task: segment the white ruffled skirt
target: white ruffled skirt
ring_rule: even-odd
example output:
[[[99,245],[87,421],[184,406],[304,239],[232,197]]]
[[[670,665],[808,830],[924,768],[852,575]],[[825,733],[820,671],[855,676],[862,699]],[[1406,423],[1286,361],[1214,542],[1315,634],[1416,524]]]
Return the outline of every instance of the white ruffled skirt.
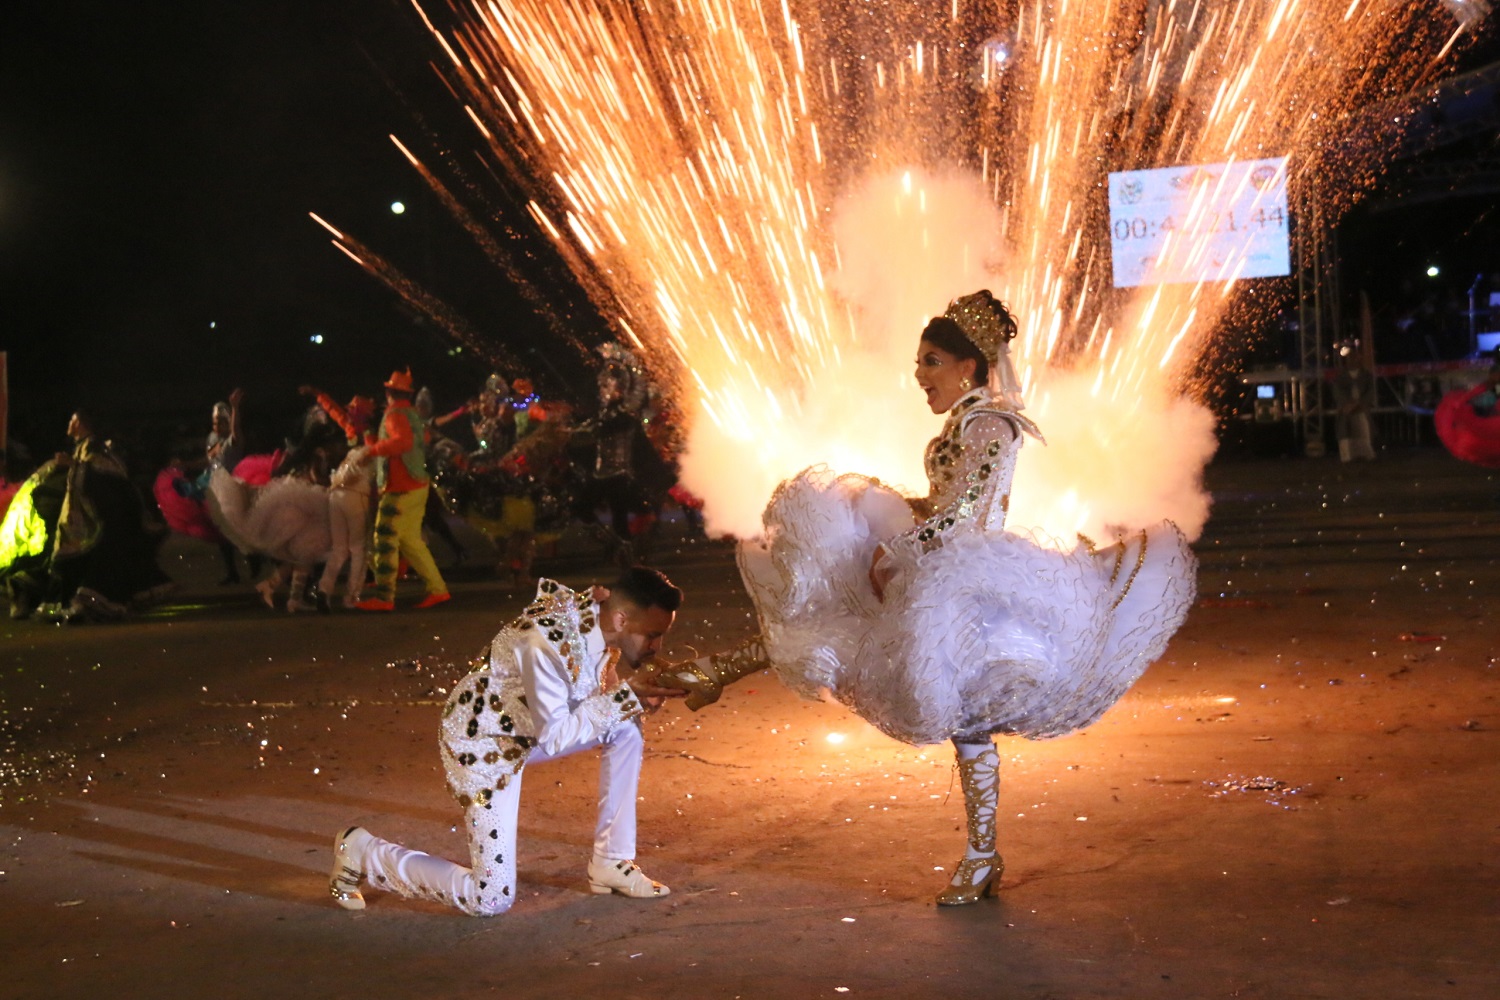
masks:
[[[251,486],[217,465],[211,473],[207,495],[208,507],[215,524],[225,536],[244,552],[262,554],[276,560],[302,566],[309,566],[325,561],[332,547],[327,488],[306,481],[289,477],[276,478],[263,486]]]
[[[1096,552],[1083,544],[1063,552],[1024,533],[951,529],[938,549],[913,557],[899,556],[883,602],[876,599],[867,576],[875,547],[914,526],[913,514],[902,496],[867,478],[811,469],[782,484],[765,511],[766,536],[739,548],[740,571],[758,611],[770,659],[784,682],[808,698],[826,691],[892,738],[918,745],[995,733],[1041,738],[1063,735],[1089,725],[1114,704],[1160,654],[1185,617],[1195,594],[1196,560],[1176,526],[1166,522]]]

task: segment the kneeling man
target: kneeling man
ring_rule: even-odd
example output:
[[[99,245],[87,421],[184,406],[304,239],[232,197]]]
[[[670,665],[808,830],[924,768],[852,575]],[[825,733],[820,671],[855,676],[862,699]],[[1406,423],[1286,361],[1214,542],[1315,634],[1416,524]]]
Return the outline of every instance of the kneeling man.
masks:
[[[440,747],[449,789],[463,808],[471,861],[468,868],[377,838],[358,826],[336,836],[329,886],[333,898],[346,909],[363,909],[361,883],[407,896],[438,900],[472,915],[489,916],[507,911],[515,899],[517,819],[524,770],[541,762],[596,747],[601,749],[600,793],[593,857],[586,869],[591,891],[643,898],[667,896],[669,888],[647,877],[635,864],[637,787],[644,748],[639,715],[680,691],[654,687],[635,677],[625,684],[615,671],[619,660],[638,670],[654,658],[682,600],[682,593],[660,572],[636,565],[609,592],[575,592],[549,579],[540,581],[535,601],[498,633],[454,689],[443,712]]]

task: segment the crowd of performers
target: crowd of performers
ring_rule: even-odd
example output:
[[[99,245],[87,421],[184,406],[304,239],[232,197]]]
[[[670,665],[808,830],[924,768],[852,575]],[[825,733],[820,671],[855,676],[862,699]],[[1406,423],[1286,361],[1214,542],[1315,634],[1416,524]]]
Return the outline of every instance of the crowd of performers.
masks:
[[[491,375],[474,398],[449,412],[435,412],[431,391],[417,387],[409,370],[394,372],[381,388],[382,400],[356,393],[345,402],[311,385],[298,388],[308,407],[298,435],[273,452],[248,452],[243,427],[245,400],[239,389],[213,407],[204,447],[177,455],[152,482],[153,510],[132,487],[121,461],[81,412],[69,426],[74,452],[59,455],[8,490],[0,528],[0,571],[15,618],[73,621],[119,618],[163,598],[172,587],[154,557],[167,528],[216,545],[223,561],[223,585],[250,583],[265,606],[289,611],[394,610],[397,577],[409,571],[419,577],[426,591],[419,608],[446,602],[449,590],[426,539],[439,538],[457,563],[479,572],[489,568],[455,535],[450,519],[459,519],[489,539],[500,556],[493,569],[517,585],[531,582],[538,548],[556,540],[575,519],[593,528],[605,559],[629,566],[649,543],[661,505],[670,498],[683,508],[691,532],[701,534],[700,504],[677,486],[673,458],[680,449],[677,420],[633,353],[613,343],[601,348],[596,413],[580,420],[569,403],[541,398],[529,378]]]
[[[448,788],[463,812],[468,865],[445,860],[350,826],[335,834],[326,890],[339,907],[362,910],[368,888],[437,901],[478,917],[504,913],[517,901],[516,839],[523,773],[556,757],[599,749],[601,770],[593,854],[585,870],[590,892],[648,900],[671,894],[636,864],[636,802],[645,736],[638,719],[676,695],[693,711],[714,703],[731,683],[767,668],[803,696],[828,694],[893,739],[915,746],[952,743],[965,808],[967,843],[934,900],[940,906],[970,905],[999,891],[1004,865],[998,841],[1000,734],[1041,740],[1077,732],[1099,719],[1162,653],[1194,602],[1197,560],[1170,521],[1066,546],[1005,524],[1020,449],[1043,435],[1027,416],[1009,353],[1019,325],[1005,305],[983,290],[954,301],[920,331],[915,376],[929,409],[946,420],[924,454],[928,496],[907,498],[872,478],[813,467],[780,484],[764,512],[764,537],[740,542],[737,565],[755,607],[758,633],[738,646],[673,664],[655,661],[685,595],[658,571],[627,564],[613,587],[578,591],[542,579],[531,602],[472,660],[443,707],[439,746]],[[346,566],[345,604],[372,610],[392,609],[398,561],[405,559],[426,584],[425,607],[447,600],[446,585],[422,542],[421,523],[435,488],[507,542],[507,567],[526,567],[536,535],[553,520],[606,508],[617,556],[632,559],[630,521],[652,489],[666,490],[671,468],[647,431],[649,397],[628,354],[614,349],[604,357],[597,417],[574,426],[565,407],[544,405],[528,385],[491,380],[475,404],[439,416],[421,400],[408,371],[391,375],[379,419],[373,400],[355,395],[346,405],[308,386],[324,427],[268,461],[238,453],[238,396],[215,410],[206,478],[169,468],[158,482],[161,503],[185,524],[195,495],[203,505],[194,530],[224,535],[227,571],[234,576],[236,548],[276,564],[256,586],[269,602],[285,582],[295,608],[317,562],[325,568],[311,594],[323,610]],[[68,589],[87,604],[149,600],[165,581],[144,571],[152,545],[126,529],[141,518],[120,467],[80,413],[68,428],[76,446],[22,484],[4,521],[4,542],[42,539],[4,569],[12,597],[29,586],[57,603]],[[1500,366],[1479,387],[1452,396],[1453,421],[1493,420]],[[466,417],[476,441],[466,449],[441,433]],[[366,555],[375,580],[364,596]]]

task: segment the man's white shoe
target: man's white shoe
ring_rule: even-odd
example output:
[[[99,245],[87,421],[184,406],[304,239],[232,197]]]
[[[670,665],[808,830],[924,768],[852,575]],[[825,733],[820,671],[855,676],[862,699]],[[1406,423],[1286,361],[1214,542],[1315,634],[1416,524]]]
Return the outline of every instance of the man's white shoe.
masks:
[[[359,888],[365,876],[363,868],[363,851],[368,842],[375,839],[361,827],[352,827],[334,837],[334,857],[329,879],[329,892],[333,899],[342,907],[349,910],[361,910],[365,908],[365,902]]]
[[[620,860],[595,857],[588,864],[588,876],[591,891],[596,894],[618,893],[633,898],[655,898],[670,895],[670,888],[647,877],[633,860]]]

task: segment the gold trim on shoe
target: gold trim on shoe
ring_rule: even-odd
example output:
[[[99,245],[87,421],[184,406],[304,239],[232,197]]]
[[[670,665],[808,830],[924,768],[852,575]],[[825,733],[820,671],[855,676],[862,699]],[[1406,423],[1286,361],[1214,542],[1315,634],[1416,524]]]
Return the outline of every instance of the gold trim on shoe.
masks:
[[[998,854],[987,858],[964,858],[959,861],[954,876],[958,884],[951,882],[936,898],[936,904],[940,906],[967,905],[979,902],[984,896],[997,896],[1000,886],[1000,881],[1004,868],[1004,861]],[[984,878],[976,883],[975,874],[986,867],[988,871]]]

